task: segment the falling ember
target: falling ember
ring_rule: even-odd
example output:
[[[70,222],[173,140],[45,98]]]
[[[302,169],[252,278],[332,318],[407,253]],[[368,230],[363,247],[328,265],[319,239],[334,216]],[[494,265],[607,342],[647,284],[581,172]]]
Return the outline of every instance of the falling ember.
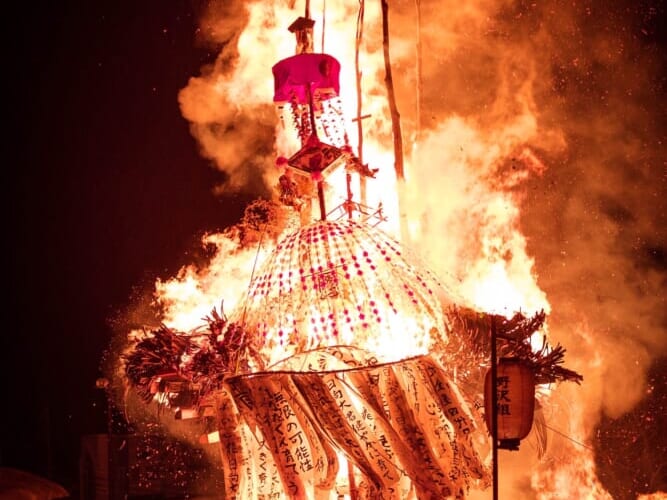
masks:
[[[443,20],[438,2],[391,6],[391,52],[404,134],[405,180],[394,172],[395,131],[389,111],[382,46],[380,5],[363,3],[307,5],[305,18],[294,4],[247,2],[239,19],[216,16],[214,4],[203,22],[225,42],[216,64],[190,82],[180,95],[181,108],[203,150],[230,178],[218,191],[261,190],[265,196],[249,206],[242,221],[221,234],[208,234],[202,243],[215,251],[206,266],[185,266],[174,279],[156,282],[154,303],[160,310],[160,327],[135,332],[120,357],[118,378],[132,386],[143,402],[169,407],[181,419],[200,419],[207,427],[200,441],[219,450],[226,498],[452,498],[489,496],[491,447],[484,421],[483,380],[490,363],[490,329],[498,326],[499,356],[521,358],[530,365],[538,385],[533,431],[526,440],[535,448],[501,455],[500,492],[515,498],[612,498],[599,479],[590,440],[600,407],[627,408],[608,396],[604,402],[591,386],[555,383],[582,380],[577,372],[561,367],[565,349],[551,338],[573,340],[574,366],[596,382],[613,348],[578,323],[579,313],[557,292],[556,301],[540,286],[542,273],[552,282],[570,262],[533,258],[535,250],[561,240],[564,229],[551,221],[531,222],[526,206],[543,211],[554,187],[544,188],[555,160],[569,150],[568,129],[542,107],[549,91],[542,81],[545,63],[522,31],[511,35],[516,24],[548,41],[550,24],[533,26],[536,4],[526,17],[513,12],[516,7],[479,2],[450,10]],[[558,12],[566,26],[578,12]],[[552,311],[561,322],[546,322]],[[652,290],[658,279],[642,284]],[[354,96],[355,80],[363,91]],[[650,340],[658,350],[665,344]]]

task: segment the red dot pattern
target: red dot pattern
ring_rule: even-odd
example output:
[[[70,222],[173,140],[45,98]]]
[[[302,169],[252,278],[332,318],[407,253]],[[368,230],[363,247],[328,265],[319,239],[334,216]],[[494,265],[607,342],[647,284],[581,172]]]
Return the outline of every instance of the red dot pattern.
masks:
[[[344,344],[365,348],[367,343],[377,343],[390,336],[422,336],[433,328],[440,330],[443,324],[442,309],[436,290],[442,291],[441,285],[433,275],[418,265],[415,256],[406,255],[400,244],[377,228],[349,220],[318,221],[302,228],[282,239],[256,273],[250,285],[246,302],[235,312],[234,320],[243,322],[262,352],[275,362],[288,355],[319,347]]]

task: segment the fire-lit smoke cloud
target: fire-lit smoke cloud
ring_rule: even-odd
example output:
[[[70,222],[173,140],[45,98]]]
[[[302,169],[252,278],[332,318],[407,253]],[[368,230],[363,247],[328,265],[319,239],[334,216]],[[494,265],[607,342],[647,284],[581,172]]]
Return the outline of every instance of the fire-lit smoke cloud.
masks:
[[[439,21],[422,30],[423,47],[422,138],[413,180],[418,184],[410,211],[420,215],[424,229],[420,244],[443,272],[454,272],[464,283],[480,280],[474,267],[480,256],[501,262],[515,284],[526,280],[525,267],[513,265],[530,257],[539,288],[545,292],[551,307],[551,336],[568,347],[569,361],[585,375],[582,387],[563,387],[561,400],[577,408],[575,418],[567,407],[553,424],[584,442],[597,422],[600,412],[615,418],[632,409],[646,394],[645,375],[652,362],[664,358],[667,345],[665,306],[665,229],[666,167],[664,95],[664,62],[654,41],[658,12],[646,6],[551,2],[524,4],[508,2],[467,2],[465,7],[423,4],[422,19]],[[485,237],[495,242],[490,253]],[[521,171],[527,175],[515,183]],[[610,457],[615,451],[601,450]]]
[[[268,39],[245,40],[241,33],[248,23],[257,22],[266,24],[267,31],[271,31],[270,20],[251,15],[242,1],[227,2],[212,2],[201,22],[200,36],[209,42],[222,47],[216,61],[203,68],[201,75],[192,77],[189,83],[180,93],[179,100],[183,116],[190,122],[192,134],[197,138],[203,156],[212,160],[215,166],[227,174],[227,183],[215,187],[218,192],[263,192],[265,188],[262,181],[262,174],[274,160],[273,147],[273,136],[277,117],[268,97],[271,91],[271,82],[266,77],[252,70],[253,65],[243,61],[275,60],[276,48]],[[245,47],[253,43],[253,49],[249,52]]]
[[[604,358],[601,375],[614,391],[596,387],[604,410],[616,416],[632,407],[642,395],[642,375],[654,355],[663,355],[666,347],[664,290],[665,194],[665,110],[659,110],[658,54],[648,41],[652,11],[590,3],[543,2],[522,6],[497,2],[482,2],[462,8],[437,2],[437,10],[448,13],[422,29],[423,52],[422,143],[413,175],[416,185],[413,212],[420,210],[424,225],[422,245],[434,261],[454,257],[456,263],[445,263],[443,270],[457,269],[471,259],[465,253],[489,251],[477,240],[488,225],[494,230],[496,257],[511,263],[519,251],[535,257],[539,286],[546,291],[564,341],[576,347],[582,320],[593,334],[589,348]],[[527,240],[512,242],[517,233],[500,234],[503,228],[519,225]],[[423,3],[422,21],[437,17],[435,3]],[[460,225],[480,228],[469,235],[455,228]],[[541,176],[529,177],[533,170]]]
[[[588,441],[601,413],[615,418],[632,409],[645,396],[645,374],[650,365],[666,355],[665,312],[665,217],[667,166],[664,65],[656,37],[657,11],[645,5],[584,2],[440,1],[390,2],[392,62],[406,149],[407,175],[403,211],[409,218],[410,244],[418,248],[445,281],[451,280],[463,299],[489,309],[500,296],[505,310],[548,310],[550,339],[567,347],[569,365],[584,375],[583,386],[558,388],[553,398],[559,403],[552,424],[580,443]],[[285,29],[304,9],[298,3],[212,2],[202,21],[200,35],[221,47],[218,58],[182,90],[178,100],[204,155],[230,178],[219,189],[265,193],[275,182],[277,116],[272,103],[271,65],[294,52],[294,37]],[[364,128],[370,136],[365,146],[386,175],[392,174],[390,122],[386,101],[378,5],[368,3],[362,51],[365,111],[372,115]],[[316,20],[315,45],[319,52],[322,25],[326,26],[325,50],[342,60],[342,97],[354,108],[353,52],[357,2],[325,6],[313,1],[310,12]],[[553,460],[533,477],[516,477],[516,492],[533,488],[535,498],[550,498],[550,490],[568,481],[556,474]],[[568,440],[554,440],[555,458],[570,453],[570,447],[585,458],[589,455]],[[595,477],[581,477],[579,483],[598,489]],[[493,283],[484,294],[478,289],[481,283]]]
[[[272,102],[273,90],[271,67],[281,59],[293,55],[296,43],[294,37],[287,29],[291,22],[304,14],[304,8],[290,3],[232,2],[211,2],[202,20],[199,35],[210,43],[222,47],[215,62],[203,68],[201,74],[193,77],[179,95],[183,116],[190,122],[193,135],[197,138],[204,156],[211,159],[216,167],[228,175],[227,183],[216,187],[219,192],[241,191],[262,194],[274,187],[277,180],[275,165],[276,155],[287,153],[282,144],[276,144],[276,128],[278,115]],[[340,60],[354,61],[354,38],[357,4],[350,2],[325,12],[326,38],[316,34],[315,51],[333,51]],[[378,111],[371,116],[368,126],[390,132],[390,124],[384,119],[383,108],[386,102],[382,91],[377,90],[378,82],[371,77],[365,90],[371,92],[365,99],[365,112]],[[376,28],[368,36],[364,46],[372,57],[365,53],[360,55],[366,74],[373,76],[382,65],[379,33]],[[341,92],[350,113],[356,102],[354,86],[353,65],[349,63],[343,66],[343,77],[349,84]],[[379,7],[375,6],[366,15],[373,25],[378,26]],[[352,43],[338,44],[335,40],[344,38]]]

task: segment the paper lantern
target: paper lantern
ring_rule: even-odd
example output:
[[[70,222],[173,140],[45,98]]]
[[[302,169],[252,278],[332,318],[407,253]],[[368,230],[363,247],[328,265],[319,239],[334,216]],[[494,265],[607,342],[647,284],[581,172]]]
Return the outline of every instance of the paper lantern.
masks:
[[[534,415],[535,391],[535,381],[533,371],[523,362],[517,358],[500,358],[497,367],[497,436],[499,443],[498,447],[503,449],[518,450],[520,441],[527,436],[531,429]],[[492,379],[491,369],[486,373],[485,386],[485,405],[486,421],[488,428],[492,432]]]
[[[314,222],[286,236],[278,242],[274,251],[257,270],[251,282],[243,307],[230,314],[230,322],[243,322],[247,331],[252,333],[252,343],[271,364],[303,350],[342,344],[352,344],[371,350],[384,361],[393,361],[402,357],[427,353],[431,334],[447,339],[442,307],[453,303],[442,283],[422,265],[420,258],[380,229],[352,220],[340,219]]]
[[[339,82],[340,64],[337,59],[327,54],[319,53],[303,53],[282,60],[275,64],[272,69],[274,77],[274,102],[281,103],[295,101],[300,104],[309,104],[308,91],[317,100],[324,100],[339,95]]]

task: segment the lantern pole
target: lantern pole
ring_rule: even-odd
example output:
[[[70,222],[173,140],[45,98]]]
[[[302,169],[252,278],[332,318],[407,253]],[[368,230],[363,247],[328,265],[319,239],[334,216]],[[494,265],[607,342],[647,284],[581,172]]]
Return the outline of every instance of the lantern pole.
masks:
[[[306,89],[308,100],[311,134],[309,140],[311,138],[318,139],[315,117],[314,103],[313,94],[310,83],[307,83]],[[326,211],[325,204],[324,185],[321,172],[319,172],[316,182],[320,211],[321,220],[326,220]]]
[[[492,469],[493,475],[492,480],[493,496],[493,500],[498,500],[498,423],[497,421],[498,411],[497,377],[498,379],[497,368],[497,335],[495,319],[495,315],[492,315],[491,320],[491,379],[492,393],[491,416],[492,427],[491,431],[492,437]]]

